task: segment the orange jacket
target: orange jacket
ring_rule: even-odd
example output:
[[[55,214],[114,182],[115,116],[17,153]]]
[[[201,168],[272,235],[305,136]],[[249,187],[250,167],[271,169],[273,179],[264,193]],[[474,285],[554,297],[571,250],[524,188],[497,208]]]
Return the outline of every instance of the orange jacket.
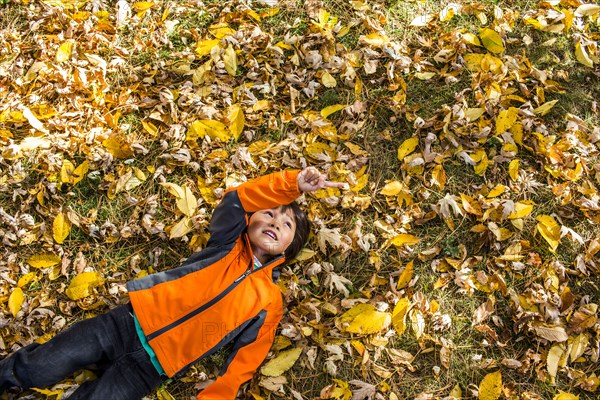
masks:
[[[290,203],[300,195],[297,184],[298,170],[288,170],[264,176],[227,191],[213,214],[209,230],[211,235],[206,248],[190,257],[179,267],[131,281],[127,285],[132,306],[144,333],[166,374],[171,377],[218,350],[233,340],[233,350],[216,380],[198,395],[198,399],[234,399],[241,384],[250,379],[265,358],[272,344],[283,310],[281,292],[275,281],[278,273],[272,270],[285,261],[282,255],[252,272],[253,255],[246,232],[249,213]]]

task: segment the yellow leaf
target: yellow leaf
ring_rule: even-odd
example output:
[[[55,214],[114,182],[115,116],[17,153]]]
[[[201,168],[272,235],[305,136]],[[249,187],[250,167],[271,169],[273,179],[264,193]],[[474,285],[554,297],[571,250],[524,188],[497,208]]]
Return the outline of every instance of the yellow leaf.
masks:
[[[280,11],[281,8],[279,7],[272,7],[260,13],[261,17],[266,18],[271,17],[277,15]]]
[[[468,108],[465,112],[465,117],[470,121],[475,121],[481,117],[485,111],[485,109],[483,108]]]
[[[137,2],[133,4],[133,8],[138,12],[143,12],[151,8],[154,4],[154,2],[144,1],[142,2]]]
[[[487,197],[489,198],[493,198],[498,196],[504,193],[506,187],[502,185],[498,185],[492,189],[488,194]]]
[[[419,138],[417,137],[412,137],[410,138],[405,140],[398,149],[397,157],[401,162],[408,155],[412,153],[416,148],[419,143]]]
[[[261,369],[261,373],[266,376],[270,376],[275,377],[281,375],[292,367],[300,356],[302,352],[302,347],[298,347],[280,353],[278,356],[268,361]]]
[[[53,237],[57,244],[61,244],[68,236],[70,232],[71,227],[71,223],[67,217],[65,213],[61,212],[55,218],[53,222]]]
[[[397,290],[402,289],[407,286],[411,279],[413,278],[414,272],[413,260],[411,260],[406,266],[405,268],[401,274],[397,283]]]
[[[64,392],[65,391],[60,389],[54,390],[48,389],[32,388],[32,390],[41,394],[43,394],[48,397],[51,396],[57,396],[54,398],[61,398]]]
[[[53,254],[37,254],[39,255],[34,255],[25,261],[33,267],[41,269],[53,266],[61,262],[61,257]]]
[[[503,64],[500,58],[495,57],[488,53],[483,56],[481,63],[481,69],[487,72],[491,72],[495,74],[502,72],[502,68]]]
[[[210,54],[210,53],[214,47],[219,45],[220,40],[216,39],[210,39],[208,40],[200,40],[196,46],[196,56],[197,54],[199,58],[200,57]]]
[[[229,36],[235,34],[235,30],[231,29],[228,24],[224,22],[220,22],[215,24],[214,24],[209,27],[209,32],[213,35],[218,39],[221,39],[227,36]]]
[[[474,199],[470,196],[461,193],[460,195],[462,202],[463,207],[468,213],[481,216],[483,213],[482,209],[479,203]]]
[[[323,118],[327,118],[330,115],[347,107],[347,105],[343,104],[336,104],[323,108],[320,113]]]
[[[435,76],[436,74],[433,72],[417,72],[419,73],[415,73],[414,75],[417,79],[424,80],[429,80]]]
[[[229,128],[231,133],[236,140],[238,140],[245,126],[245,116],[240,104],[233,104],[229,109],[228,115],[228,119],[230,124]]]
[[[570,349],[569,357],[571,362],[573,362],[583,355],[587,349],[589,345],[589,337],[587,333],[582,333],[574,337],[570,337],[568,340]]]
[[[337,82],[335,78],[328,72],[325,72],[321,77],[321,81],[324,86],[328,88],[332,88],[337,86]]]
[[[471,33],[463,33],[462,36],[464,40],[468,43],[472,45],[479,46],[481,46],[481,43],[479,39],[476,35],[474,35]]]
[[[127,158],[133,156],[133,150],[130,145],[125,138],[118,135],[113,135],[102,142],[102,144],[114,157],[119,158]]]
[[[364,334],[371,334],[376,333],[388,327],[391,323],[392,318],[389,313],[377,311],[377,310],[372,304],[359,304],[354,307],[343,314],[339,319],[339,321],[342,325],[342,329],[349,333]]]
[[[579,400],[579,396],[577,395],[572,394],[568,392],[564,392],[560,390],[559,389],[559,394],[555,395],[552,400]]]
[[[558,101],[558,99],[557,99],[545,103],[535,109],[534,110],[534,114],[539,115],[546,115],[550,110]]]
[[[438,164],[439,165],[436,165],[432,171],[432,174],[431,183],[435,184],[440,188],[438,189],[443,190],[445,186],[446,180],[446,174],[444,169],[443,166]]]
[[[505,50],[500,35],[495,31],[491,29],[487,28],[483,28],[480,32],[480,36],[483,44],[486,49],[491,52],[496,54],[501,53]]]
[[[543,30],[547,27],[547,23],[545,19],[540,20],[529,17],[528,18],[524,18],[525,23],[530,25],[539,30]]]
[[[554,219],[554,218],[548,215],[539,215],[536,219],[540,222],[535,226],[540,233],[548,243],[553,252],[558,246],[560,239],[560,233],[561,229],[557,222]]]
[[[411,327],[414,332],[416,338],[419,339],[423,335],[425,328],[425,320],[423,315],[421,311],[417,309],[412,309],[409,313],[411,323]]]
[[[388,37],[384,35],[381,35],[377,33],[371,33],[371,34],[364,36],[365,35],[361,36],[360,35],[359,42],[375,47],[382,47],[382,46],[390,41]]]
[[[185,196],[185,192],[183,188],[180,186],[176,184],[168,182],[160,182],[159,185],[167,189],[168,192],[173,195],[178,199],[182,198]]]
[[[576,43],[575,46],[575,57],[579,62],[587,67],[593,68],[594,66],[594,62],[590,57],[587,52],[587,51],[584,46],[581,45],[581,43]]]
[[[193,222],[188,216],[184,216],[179,222],[172,227],[169,233],[169,238],[172,239],[181,237],[192,231],[193,227]]]
[[[487,169],[489,162],[487,155],[483,149],[479,149],[471,156],[473,160],[477,161],[479,160],[478,164],[474,166],[474,172],[478,175],[483,175]]]
[[[517,159],[513,159],[509,164],[509,175],[513,181],[517,181],[518,177],[519,169],[519,160]]]
[[[151,136],[156,137],[158,134],[158,129],[152,122],[146,121],[142,121],[142,125],[145,131],[151,135]]]
[[[72,184],[74,180],[73,177],[73,173],[75,169],[75,167],[71,161],[67,160],[63,160],[63,164],[62,164],[60,176],[61,176],[61,182],[65,183]]]
[[[156,396],[158,399],[159,400],[176,400],[167,390],[165,387],[160,387],[160,388],[156,390]]]
[[[18,281],[17,285],[20,289],[21,288],[25,286],[31,282],[35,277],[36,276],[36,272],[29,272],[21,277]]]
[[[225,50],[223,55],[223,59],[225,66],[225,68],[229,75],[234,76],[236,75],[237,67],[237,56],[234,49],[232,45],[230,44]]]
[[[514,125],[517,120],[519,110],[515,107],[511,107],[507,110],[501,110],[496,121],[496,134],[501,134],[510,129]]]
[[[63,164],[61,168],[61,182],[74,185],[81,181],[89,169],[89,164],[87,160],[86,160],[76,168],[74,166],[69,160],[63,160]]]
[[[232,136],[231,132],[222,122],[213,120],[199,120],[192,123],[186,134],[186,140],[193,140],[197,138],[202,138],[208,136],[212,139],[217,138],[224,142],[228,141]]]
[[[398,194],[402,191],[405,190],[405,186],[402,182],[395,180],[397,181],[392,181],[387,183],[381,191],[380,193],[383,195],[388,196],[394,196]]]
[[[86,160],[83,162],[73,171],[72,176],[73,180],[72,184],[74,185],[81,181],[85,176],[87,173],[89,169],[89,162]]]
[[[88,296],[93,293],[93,288],[97,287],[103,284],[104,281],[99,272],[83,272],[74,277],[71,282],[68,288],[65,290],[65,294],[72,300],[78,300]]]
[[[474,72],[482,70],[481,69],[481,65],[484,58],[484,54],[477,54],[474,53],[470,54],[465,54],[464,57],[465,62],[468,69]]]
[[[17,313],[19,312],[24,301],[24,295],[23,291],[20,287],[16,287],[13,291],[10,296],[8,302],[9,309],[13,316],[14,317],[16,317]]]
[[[309,259],[313,257],[316,253],[315,251],[307,248],[302,248],[300,252],[298,254],[294,259],[294,260],[299,261],[304,261]]]
[[[420,239],[413,235],[409,234],[402,233],[397,235],[391,239],[388,240],[389,243],[398,247],[405,245],[413,245],[418,243]]]
[[[456,14],[459,10],[459,6],[453,3],[451,3],[439,12],[439,18],[441,22],[445,22],[451,20]]]
[[[565,353],[565,349],[563,344],[557,343],[552,346],[548,352],[546,363],[547,369],[550,376],[554,378],[556,377],[561,359]]]
[[[500,396],[503,389],[501,371],[496,371],[496,372],[488,374],[484,377],[479,386],[479,393],[478,400],[497,400]]]
[[[334,149],[324,143],[318,142],[314,142],[316,143],[311,143],[304,148],[304,151],[308,157],[320,161],[329,162],[335,159],[336,155]]]
[[[535,203],[530,200],[523,200],[515,203],[514,210],[510,215],[509,213],[508,219],[520,219],[525,217],[530,214],[533,210]]]
[[[406,329],[406,317],[409,307],[410,303],[408,298],[401,298],[395,306],[392,313],[392,324],[398,335],[402,335],[402,334]]]
[[[451,399],[449,400],[456,399],[460,399],[463,397],[462,394],[462,390],[459,384],[457,383],[450,392],[448,396]]]
[[[176,204],[178,209],[185,215],[189,217],[193,216],[197,208],[197,200],[189,187],[185,186],[183,189],[183,195],[177,199]]]
[[[70,59],[74,43],[72,40],[68,40],[61,44],[57,51],[56,56],[55,58],[57,62],[62,62],[66,61]]]

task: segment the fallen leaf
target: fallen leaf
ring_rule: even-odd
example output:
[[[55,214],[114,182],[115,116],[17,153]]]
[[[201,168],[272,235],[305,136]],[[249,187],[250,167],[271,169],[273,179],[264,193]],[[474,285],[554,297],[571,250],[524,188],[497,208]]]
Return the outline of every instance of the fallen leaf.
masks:
[[[546,115],[558,101],[558,98],[557,100],[553,100],[545,103],[535,109],[534,110],[534,114],[539,115]]]
[[[532,328],[537,335],[549,341],[554,342],[562,342],[567,341],[568,337],[565,328],[559,325],[552,325],[544,323],[538,322],[532,323]]]
[[[405,157],[414,152],[416,148],[419,143],[419,138],[415,137],[411,137],[411,138],[405,140],[398,149],[398,151],[397,156],[398,160],[403,161]]]
[[[230,124],[229,128],[231,133],[236,140],[238,140],[245,126],[245,116],[243,110],[239,104],[235,104],[229,107],[228,115],[228,119]]]
[[[492,29],[487,28],[483,28],[480,33],[481,40],[485,48],[489,51],[496,54],[501,53],[505,50],[503,44],[502,40],[500,36],[497,32]]]
[[[9,309],[13,316],[15,318],[17,314],[20,310],[24,301],[24,295],[23,291],[20,287],[16,287],[12,292],[9,298],[8,303]]]
[[[413,277],[414,273],[413,260],[411,260],[406,266],[401,274],[397,283],[396,289],[398,290],[402,289],[407,286]]]
[[[194,140],[198,138],[204,138],[206,135],[213,139],[219,138],[218,139],[224,142],[228,141],[232,136],[231,132],[222,122],[214,120],[198,120],[193,122],[187,132],[186,136],[186,140]]]
[[[236,53],[231,44],[224,50],[223,59],[227,73],[232,76],[235,76],[237,71],[237,57]]]
[[[300,356],[302,352],[302,347],[297,347],[283,352],[282,352],[276,357],[268,361],[261,369],[261,373],[266,376],[276,377],[281,375],[292,367],[296,362]]]
[[[377,311],[373,305],[369,304],[358,304],[338,318],[338,321],[344,331],[363,335],[376,333],[388,327],[392,323],[392,318],[389,313]]]
[[[60,263],[62,259],[58,256],[53,254],[37,254],[39,255],[34,255],[25,261],[33,267],[40,269],[50,267]]]
[[[69,287],[65,290],[65,294],[72,300],[79,300],[92,294],[93,292],[93,288],[97,287],[103,284],[104,280],[98,272],[84,272],[74,277],[69,285]]]
[[[557,249],[560,239],[560,234],[561,230],[559,225],[554,219],[554,218],[548,215],[540,215],[536,218],[539,222],[537,223],[536,228],[544,238],[550,246],[550,250],[554,251]]]
[[[503,386],[501,372],[499,371],[488,374],[484,377],[479,386],[479,391],[478,400],[496,400],[501,396]]]
[[[63,42],[59,47],[56,54],[55,60],[60,63],[63,62],[67,61],[71,58],[71,54],[73,49],[74,43],[71,39],[67,41]]]
[[[71,229],[71,223],[68,218],[66,214],[61,211],[55,218],[53,222],[53,237],[56,243],[62,244],[69,234]]]
[[[410,303],[407,298],[401,298],[395,306],[392,313],[392,324],[394,328],[399,336],[406,330],[406,315],[407,315]]]

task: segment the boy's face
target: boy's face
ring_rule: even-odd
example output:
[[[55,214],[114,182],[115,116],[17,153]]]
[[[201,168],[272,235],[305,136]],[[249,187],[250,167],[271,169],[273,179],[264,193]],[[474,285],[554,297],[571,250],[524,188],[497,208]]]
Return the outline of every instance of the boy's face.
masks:
[[[279,208],[266,209],[255,212],[250,218],[248,228],[248,236],[255,256],[264,264],[271,256],[282,254],[288,247],[294,238],[296,227],[295,221],[292,209],[288,209],[284,212],[280,206]]]

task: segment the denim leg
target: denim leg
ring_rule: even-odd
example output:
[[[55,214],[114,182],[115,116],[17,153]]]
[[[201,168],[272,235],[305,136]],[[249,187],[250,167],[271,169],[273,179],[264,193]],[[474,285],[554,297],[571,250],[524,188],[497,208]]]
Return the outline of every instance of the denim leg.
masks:
[[[0,393],[9,388],[15,386],[25,389],[33,387],[44,387],[54,384],[76,371],[87,366],[98,362],[115,360],[132,350],[139,342],[131,314],[131,305],[127,304],[95,317],[78,322],[68,329],[60,333],[44,344],[32,344],[21,349],[0,362]]]
[[[125,355],[117,360],[94,381],[84,382],[67,400],[105,400],[109,399],[118,400],[137,400],[151,393],[154,389],[160,385],[162,379],[152,364],[146,351],[141,347],[133,352]]]

